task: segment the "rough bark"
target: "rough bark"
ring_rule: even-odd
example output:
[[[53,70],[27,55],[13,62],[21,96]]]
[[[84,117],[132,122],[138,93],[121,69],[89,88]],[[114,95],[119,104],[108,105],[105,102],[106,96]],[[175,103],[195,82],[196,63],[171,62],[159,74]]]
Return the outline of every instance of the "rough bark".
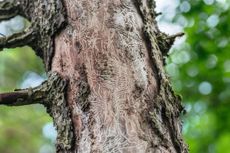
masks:
[[[53,117],[58,133],[57,144],[57,152],[64,153],[96,153],[156,153],[160,152],[167,153],[181,153],[188,152],[187,147],[182,139],[180,115],[183,108],[180,102],[180,98],[173,93],[163,66],[163,55],[166,55],[176,36],[168,36],[160,32],[155,21],[156,15],[154,11],[155,4],[153,0],[94,0],[90,1],[80,0],[63,1],[53,0],[36,0],[31,2],[27,0],[22,0],[15,6],[12,0],[6,5],[1,4],[0,20],[10,18],[17,14],[22,15],[32,21],[32,35],[28,34],[30,39],[20,39],[20,44],[14,36],[0,40],[0,47],[13,47],[27,44],[32,46],[38,55],[43,58],[47,70],[50,74],[48,80],[35,89],[25,89],[17,92],[0,95],[0,103],[10,105],[24,105],[27,100],[29,105],[32,101],[38,101],[46,106],[49,114]],[[15,100],[10,104],[4,100],[18,93],[21,101]],[[12,13],[5,11],[13,8],[20,11]],[[22,7],[22,4],[30,4],[30,9]],[[24,40],[32,40],[32,42]]]

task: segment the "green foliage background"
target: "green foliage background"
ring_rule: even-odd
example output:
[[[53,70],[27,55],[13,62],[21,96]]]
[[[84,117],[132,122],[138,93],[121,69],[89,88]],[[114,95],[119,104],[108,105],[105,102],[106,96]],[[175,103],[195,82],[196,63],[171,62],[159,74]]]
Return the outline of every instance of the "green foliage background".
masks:
[[[52,143],[50,139],[46,138],[43,134],[43,126],[50,122],[51,122],[51,118],[47,115],[44,108],[38,104],[34,106],[12,107],[1,106],[0,109],[0,153],[37,153],[35,152],[44,153],[52,153],[54,147],[49,147]],[[12,91],[16,88],[20,88],[20,84],[24,81],[26,73],[34,72],[42,76],[44,72],[43,65],[41,61],[34,53],[31,49],[27,47],[22,47],[24,48],[9,49],[6,51],[0,53],[0,91],[3,92]],[[47,147],[46,151],[42,151],[43,147]]]
[[[184,128],[183,130],[185,138],[190,147],[190,153],[230,153],[229,144],[230,146],[230,52],[230,13],[229,8],[230,4],[230,0],[180,0],[176,9],[176,15],[168,22],[173,22],[182,26],[186,34],[185,42],[173,48],[167,61],[166,69],[170,74],[174,89],[183,96],[183,100],[187,113],[184,117]],[[164,20],[164,15],[160,18]]]
[[[230,0],[171,0],[177,4],[175,16],[169,19],[167,14],[163,11],[163,15],[159,17],[159,21],[169,22],[170,23],[174,22],[184,28],[186,35],[185,41],[174,47],[170,52],[166,68],[173,82],[173,86],[176,91],[183,96],[183,100],[187,113],[183,118],[184,124],[183,130],[185,139],[189,145],[191,153],[230,153],[228,147],[230,143],[230,76],[230,56],[229,52],[230,48],[230,13],[229,8],[230,4]],[[54,141],[44,136],[44,125],[51,122],[50,118],[45,112],[43,106],[12,107],[0,106],[0,153],[33,153],[37,152],[42,153],[50,153],[54,150],[51,146]],[[25,79],[26,74],[33,72],[43,77],[44,73],[43,65],[41,61],[33,52],[29,47],[9,49],[5,52],[0,53],[0,92],[12,91],[15,88],[20,88],[21,84]]]

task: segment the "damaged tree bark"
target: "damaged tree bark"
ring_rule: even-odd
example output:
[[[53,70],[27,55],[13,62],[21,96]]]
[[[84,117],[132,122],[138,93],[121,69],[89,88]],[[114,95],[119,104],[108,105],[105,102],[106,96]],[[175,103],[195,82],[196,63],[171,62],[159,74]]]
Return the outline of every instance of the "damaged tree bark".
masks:
[[[0,49],[27,45],[31,46],[44,61],[48,75],[48,80],[41,85],[33,89],[23,89],[10,93],[0,94],[0,104],[12,106],[40,103],[46,107],[48,112],[53,118],[58,134],[56,146],[59,153],[92,153],[96,152],[109,153],[156,153],[160,152],[169,153],[188,153],[187,147],[182,139],[180,115],[183,109],[180,98],[173,92],[164,69],[164,63],[163,58],[167,53],[176,37],[184,34],[169,36],[160,32],[155,21],[156,14],[154,10],[155,4],[153,0],[116,0],[112,1],[104,0],[94,0],[90,1],[80,0],[69,1],[65,0],[6,0],[0,3],[0,20],[6,20],[18,15],[25,17],[31,22],[31,26],[24,31],[5,38],[0,38]]]

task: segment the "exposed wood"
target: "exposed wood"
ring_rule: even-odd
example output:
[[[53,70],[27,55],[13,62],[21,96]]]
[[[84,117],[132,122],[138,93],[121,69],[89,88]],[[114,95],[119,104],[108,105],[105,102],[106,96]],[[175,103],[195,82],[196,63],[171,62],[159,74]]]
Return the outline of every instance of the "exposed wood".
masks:
[[[127,0],[121,1],[94,0],[92,1],[64,1],[67,9],[68,19],[68,25],[55,40],[55,55],[53,59],[52,69],[60,73],[70,80],[68,92],[68,103],[72,111],[72,118],[74,125],[76,140],[75,145],[75,149],[80,153],[101,152],[105,153],[116,152],[126,153],[131,152],[141,153],[150,152],[187,152],[187,148],[182,139],[181,131],[180,112],[183,109],[180,103],[180,99],[173,93],[163,67],[163,57],[160,49],[158,45],[157,37],[159,33],[154,17],[153,7],[146,0],[141,2],[141,4],[136,1]],[[141,14],[142,10],[150,14]],[[139,5],[143,5],[140,10]],[[148,15],[145,19],[142,18]]]

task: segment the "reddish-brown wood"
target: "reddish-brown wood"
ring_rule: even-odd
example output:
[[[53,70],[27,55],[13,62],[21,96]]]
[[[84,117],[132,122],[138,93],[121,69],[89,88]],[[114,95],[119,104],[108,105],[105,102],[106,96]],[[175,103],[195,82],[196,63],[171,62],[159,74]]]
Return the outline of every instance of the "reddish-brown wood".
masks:
[[[153,64],[146,39],[143,34],[143,22],[137,8],[131,0],[115,0],[111,1],[105,0],[94,0],[90,1],[82,0],[63,0],[67,9],[68,25],[55,39],[55,53],[52,64],[52,71],[57,71],[70,81],[68,86],[67,97],[68,104],[71,109],[73,123],[75,135],[75,142],[73,150],[78,151],[78,153],[92,153],[96,152],[111,153],[131,153],[162,152],[166,153],[179,151],[173,144],[170,132],[174,132],[164,122],[164,115],[159,107],[156,118],[151,117],[151,113],[158,105],[156,99],[158,92],[159,85],[156,71]],[[180,124],[177,129],[181,129]],[[155,118],[156,122],[152,122]]]

